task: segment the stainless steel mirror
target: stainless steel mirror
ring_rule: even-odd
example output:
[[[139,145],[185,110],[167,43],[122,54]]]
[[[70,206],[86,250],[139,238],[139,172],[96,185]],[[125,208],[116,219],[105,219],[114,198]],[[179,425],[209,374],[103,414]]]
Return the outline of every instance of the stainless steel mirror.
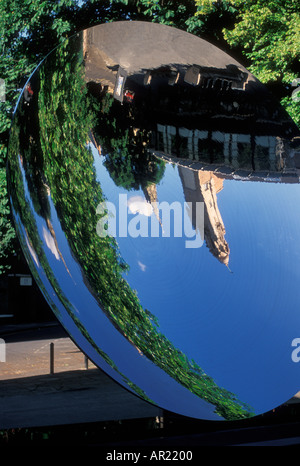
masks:
[[[195,418],[214,420],[238,420],[266,412],[290,399],[300,389],[300,372],[297,363],[300,332],[300,237],[299,130],[265,88],[242,66],[218,48],[191,34],[163,25],[139,22],[115,22],[92,27],[67,40],[46,57],[26,84],[14,115],[9,144],[8,172],[11,207],[18,236],[34,277],[53,311],[74,341],[91,360],[124,387],[146,400],[172,412]]]

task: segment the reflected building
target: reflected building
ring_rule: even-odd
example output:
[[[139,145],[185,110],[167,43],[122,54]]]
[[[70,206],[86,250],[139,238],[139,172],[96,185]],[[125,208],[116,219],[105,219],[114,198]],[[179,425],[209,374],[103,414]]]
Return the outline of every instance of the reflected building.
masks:
[[[245,91],[248,79],[248,73],[244,71],[239,67],[235,65],[228,65],[224,68],[209,67],[205,67],[198,65],[193,65],[186,70],[184,81],[195,86],[199,86],[206,89],[213,88],[221,90],[240,90]]]
[[[94,38],[96,28],[92,28],[82,31],[82,45],[84,62],[85,80],[90,86],[90,91],[96,95],[100,96],[103,89],[107,92],[113,94],[114,91],[118,65],[111,59],[99,45]]]
[[[92,93],[100,98],[106,93],[111,94],[117,102],[133,104],[128,112],[131,117],[134,136],[141,130],[151,131],[152,137],[149,150],[166,160],[179,160],[179,172],[186,202],[205,202],[205,241],[212,255],[228,268],[230,249],[225,237],[226,230],[217,202],[217,195],[223,188],[223,175],[250,179],[249,175],[263,178],[270,175],[277,180],[280,173],[292,174],[286,181],[298,181],[299,177],[291,153],[286,149],[283,138],[286,133],[285,123],[287,119],[289,132],[291,127],[290,122],[282,112],[277,115],[265,91],[250,73],[238,64],[222,62],[222,54],[218,55],[215,67],[210,63],[207,51],[202,53],[200,64],[190,64],[187,56],[176,63],[176,56],[168,56],[166,63],[156,61],[156,57],[151,56],[152,66],[144,66],[142,55],[133,56],[134,48],[127,55],[127,60],[121,60],[122,53],[114,44],[104,40],[106,34],[100,37],[101,29],[91,28],[83,32],[83,54],[85,62],[85,79]],[[159,216],[156,183],[149,183],[143,186],[144,197],[151,204],[154,214],[162,227]],[[191,222],[196,232],[201,231],[192,216]],[[100,145],[94,140],[94,144],[101,154]],[[266,101],[261,105],[261,92]]]
[[[155,143],[156,149],[166,154],[172,155],[180,159],[186,159],[190,162],[202,162],[208,164],[217,164],[230,167],[232,171],[243,169],[250,172],[257,171],[263,171],[278,172],[292,167],[291,160],[287,159],[282,140],[276,136],[266,134],[256,135],[244,133],[232,132],[224,132],[216,130],[178,128],[171,125],[164,125],[158,124]]]
[[[202,171],[192,170],[186,167],[180,166],[178,168],[186,202],[192,203],[193,206],[198,202],[204,202],[204,239],[211,253],[224,265],[228,266],[230,250],[225,237],[226,230],[218,206],[217,199],[217,195],[223,188],[223,179],[210,171]],[[201,232],[200,225],[197,225],[197,221],[195,213],[196,208],[192,208],[189,212],[191,222],[196,232]]]
[[[206,92],[211,89],[215,92],[222,90],[243,91],[249,86],[257,85],[255,78],[243,67],[232,58],[229,64],[227,55],[201,39],[191,36],[188,48],[180,32],[173,28],[162,32],[165,37],[166,46],[156,53],[156,38],[153,32],[156,26],[152,27],[145,23],[143,27],[143,40],[137,42],[134,34],[128,34],[127,24],[124,30],[124,44],[121,40],[115,41],[111,34],[114,29],[118,37],[122,37],[123,23],[109,25],[111,31],[106,36],[106,24],[102,28],[92,27],[82,32],[82,46],[85,69],[85,81],[96,86],[100,85],[120,101],[126,100],[126,93],[137,88],[139,92],[149,93],[149,88],[153,94],[153,99],[161,107],[161,97],[168,100],[169,91],[176,94],[183,89],[191,91],[196,88],[196,92],[202,89]],[[200,62],[195,62],[195,56],[201,57]],[[126,51],[124,45],[126,41]]]
[[[244,132],[228,132],[206,129],[191,129],[169,125],[157,124],[157,130],[153,134],[153,152],[160,158],[197,169],[202,169],[215,171],[225,176],[241,179],[292,182],[299,182],[300,172],[300,158],[299,141],[297,137],[289,141],[281,137],[265,132],[261,134],[251,134]]]
[[[143,192],[145,196],[146,201],[151,204],[153,211],[154,214],[160,226],[163,227],[162,222],[160,216],[158,205],[158,201],[157,190],[156,184],[152,183],[147,185],[147,186],[143,188]]]
[[[153,149],[161,151],[174,157],[184,158],[190,161],[217,164],[237,170],[245,170],[251,172],[281,172],[294,169],[300,170],[300,163],[291,150],[285,144],[284,140],[290,140],[300,132],[261,84],[243,67],[232,59],[199,40],[192,39],[188,49],[183,50],[179,32],[173,29],[167,31],[166,39],[172,42],[172,47],[167,46],[168,54],[163,48],[158,55],[152,52],[152,45],[155,41],[151,27],[145,23],[144,28],[143,51],[140,43],[134,41],[125,29],[127,47],[126,51],[122,42],[109,39],[110,35],[106,36],[106,24],[101,28],[93,27],[82,32],[82,47],[83,51],[85,80],[91,93],[100,99],[106,92],[123,104],[130,104],[133,127],[152,132],[153,136]],[[122,34],[123,25],[112,25],[110,30]],[[199,56],[199,61],[195,63],[195,55]]]

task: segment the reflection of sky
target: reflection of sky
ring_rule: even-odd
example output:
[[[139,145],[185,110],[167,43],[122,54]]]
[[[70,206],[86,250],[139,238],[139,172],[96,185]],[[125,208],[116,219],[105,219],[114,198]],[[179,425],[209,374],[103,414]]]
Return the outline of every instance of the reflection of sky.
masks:
[[[43,251],[65,298],[69,303],[72,311],[88,331],[91,338],[101,350],[108,354],[121,373],[138,386],[154,401],[165,408],[188,416],[220,420],[221,418],[213,413],[214,407],[197,397],[174,381],[165,373],[145,358],[137,354],[137,350],[120,334],[101,310],[97,302],[84,282],[81,269],[74,258],[62,229],[54,205],[49,195],[48,200],[50,207],[50,218],[55,234],[55,239],[51,234],[45,219],[37,214],[31,201],[24,171],[20,164],[23,177],[25,195],[32,214],[37,225],[39,236],[43,244]],[[106,372],[120,383],[124,384],[124,380],[102,360],[94,349],[88,343],[68,313],[66,313],[43,270],[40,269],[34,250],[30,246],[29,251],[38,269],[36,269],[47,294],[61,313],[58,317],[66,329],[77,344],[94,362],[99,364]],[[18,213],[14,211],[14,215],[20,233],[26,241],[27,235]],[[159,379],[159,383],[153,383]]]
[[[184,238],[118,238],[121,255],[130,267],[128,282],[137,292],[142,305],[157,316],[161,332],[179,349],[196,362],[219,385],[236,394],[238,398],[248,403],[260,412],[270,409],[290,398],[300,389],[300,377],[299,368],[291,359],[291,342],[300,333],[300,314],[299,310],[300,294],[300,263],[300,217],[298,206],[300,195],[300,185],[225,180],[223,189],[218,195],[218,204],[226,231],[226,239],[230,248],[229,270],[214,257],[205,245],[197,249],[185,249]],[[164,178],[157,187],[158,201],[184,201],[181,182],[176,168],[167,164]],[[97,173],[104,193],[110,201],[117,203],[119,193],[126,193],[123,189],[116,187],[102,166],[99,156],[96,160]],[[143,195],[142,191],[127,192],[128,196]]]

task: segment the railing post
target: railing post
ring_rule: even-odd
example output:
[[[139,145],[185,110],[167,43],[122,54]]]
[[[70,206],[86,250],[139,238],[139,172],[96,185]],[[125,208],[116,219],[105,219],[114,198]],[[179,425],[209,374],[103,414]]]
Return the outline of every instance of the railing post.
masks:
[[[54,374],[54,344],[52,341],[50,344],[50,373],[51,375]]]

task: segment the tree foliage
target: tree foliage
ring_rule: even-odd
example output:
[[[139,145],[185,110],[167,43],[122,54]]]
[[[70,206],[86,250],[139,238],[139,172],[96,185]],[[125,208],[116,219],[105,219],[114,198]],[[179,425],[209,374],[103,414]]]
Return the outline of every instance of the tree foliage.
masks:
[[[6,172],[4,168],[0,168],[0,246],[0,274],[6,272],[10,267],[10,261],[11,257],[14,253],[15,247],[15,242],[16,238],[15,231],[10,221],[6,221],[9,219],[10,213],[8,197],[6,194]]]
[[[300,52],[300,19],[299,4],[297,0],[273,0],[266,2],[262,0],[232,0],[231,3],[237,7],[237,21],[232,29],[224,29],[224,37],[230,46],[241,47],[250,64],[249,69],[264,84],[276,83],[282,103],[299,126],[300,118],[299,104],[292,99],[292,82],[300,76],[299,64]]]

